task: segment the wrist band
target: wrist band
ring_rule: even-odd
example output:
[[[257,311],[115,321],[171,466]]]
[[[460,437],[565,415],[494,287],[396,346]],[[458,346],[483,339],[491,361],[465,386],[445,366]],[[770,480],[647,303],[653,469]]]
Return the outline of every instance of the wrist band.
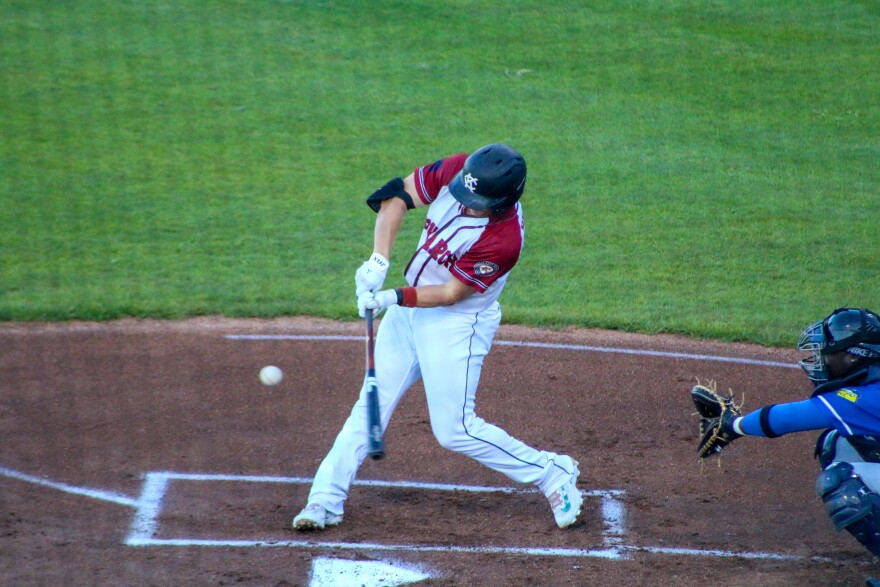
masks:
[[[772,404],[762,407],[759,414],[759,422],[762,430],[767,438],[775,438],[781,435],[776,433],[775,433],[772,428],[769,421],[769,412],[776,404]]]
[[[395,289],[397,296],[397,301],[398,305],[406,307],[416,307],[417,303],[417,295],[416,288],[411,286]]]
[[[741,435],[745,434],[741,426],[741,423],[744,417],[740,416],[734,419],[732,425],[734,432]]]

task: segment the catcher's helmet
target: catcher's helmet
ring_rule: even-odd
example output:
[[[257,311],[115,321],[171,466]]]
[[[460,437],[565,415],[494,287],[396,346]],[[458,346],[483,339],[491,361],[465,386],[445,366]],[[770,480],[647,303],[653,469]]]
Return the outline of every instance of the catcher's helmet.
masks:
[[[853,370],[860,368],[866,363],[880,363],[880,316],[870,310],[853,308],[838,308],[823,320],[810,326],[802,333],[797,346],[798,350],[812,352],[811,356],[799,362],[810,379],[817,385],[830,379],[824,357],[842,351],[864,360],[855,365]]]
[[[526,177],[526,164],[524,158],[514,149],[504,144],[491,144],[474,151],[466,160],[464,166],[449,184],[448,188],[456,200],[465,206],[477,210],[490,210],[495,213],[508,209],[518,201],[524,192]]]

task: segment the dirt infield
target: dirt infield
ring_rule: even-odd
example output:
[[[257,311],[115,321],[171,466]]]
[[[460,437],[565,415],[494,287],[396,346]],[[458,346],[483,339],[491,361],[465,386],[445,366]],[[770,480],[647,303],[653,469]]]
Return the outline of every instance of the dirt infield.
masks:
[[[583,521],[567,531],[557,530],[544,497],[532,491],[515,491],[507,478],[437,446],[432,436],[421,386],[414,387],[401,403],[387,432],[387,460],[364,463],[348,503],[344,525],[306,536],[289,530],[290,520],[307,497],[308,482],[350,410],[363,376],[362,326],[307,319],[264,321],[205,318],[180,322],[124,321],[100,324],[0,324],[0,585],[265,585],[398,584],[366,570],[360,583],[342,582],[361,563],[381,563],[425,577],[416,585],[498,585],[857,586],[880,565],[847,534],[836,534],[814,493],[813,433],[772,440],[747,438],[732,446],[719,469],[714,460],[700,467],[694,454],[696,420],[686,392],[698,376],[745,393],[746,408],[805,397],[811,386],[794,364],[795,351],[586,330],[552,332],[503,325],[484,367],[476,412],[529,444],[571,454],[581,461],[581,489],[587,494]],[[261,386],[256,373],[266,363],[281,366],[287,377],[275,388]]]

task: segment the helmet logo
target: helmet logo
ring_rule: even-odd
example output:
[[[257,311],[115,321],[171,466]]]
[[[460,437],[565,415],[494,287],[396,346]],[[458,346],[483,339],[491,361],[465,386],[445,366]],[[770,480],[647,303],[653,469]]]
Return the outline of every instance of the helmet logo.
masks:
[[[875,358],[880,357],[880,353],[877,352],[870,349],[858,346],[849,347],[845,352],[852,355],[867,358]]]
[[[478,179],[469,173],[464,176],[463,181],[465,187],[473,193],[475,193],[476,187]]]

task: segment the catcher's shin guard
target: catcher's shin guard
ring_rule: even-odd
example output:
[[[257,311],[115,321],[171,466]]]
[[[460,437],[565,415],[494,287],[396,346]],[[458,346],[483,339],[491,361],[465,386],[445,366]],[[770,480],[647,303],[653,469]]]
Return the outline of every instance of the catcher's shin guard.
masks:
[[[851,464],[843,462],[836,462],[820,473],[816,483],[817,494],[824,503],[827,511],[837,531],[845,529],[850,533],[875,556],[880,556],[880,496],[871,490],[854,471]]]

